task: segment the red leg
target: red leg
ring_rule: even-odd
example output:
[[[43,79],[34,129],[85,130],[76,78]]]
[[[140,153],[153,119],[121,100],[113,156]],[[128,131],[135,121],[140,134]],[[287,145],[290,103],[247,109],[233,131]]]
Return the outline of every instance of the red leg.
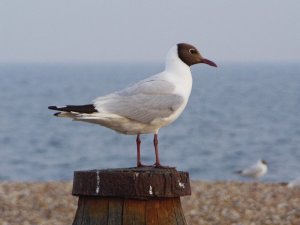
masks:
[[[148,167],[148,166],[141,163],[141,159],[140,148],[141,141],[140,139],[140,135],[138,134],[136,139],[137,149],[137,167]]]
[[[175,169],[175,167],[163,166],[160,164],[158,149],[158,135],[156,134],[154,135],[154,139],[153,141],[155,149],[155,153],[156,161],[154,165],[157,168],[162,168]]]
[[[140,134],[138,134],[136,139],[137,149],[137,167],[141,167],[144,165],[141,164],[140,153],[140,146],[141,142],[140,138]]]
[[[158,141],[157,134],[154,134],[154,139],[153,141],[155,149],[155,156],[156,158],[155,167],[161,167],[160,160],[159,160],[158,145]]]

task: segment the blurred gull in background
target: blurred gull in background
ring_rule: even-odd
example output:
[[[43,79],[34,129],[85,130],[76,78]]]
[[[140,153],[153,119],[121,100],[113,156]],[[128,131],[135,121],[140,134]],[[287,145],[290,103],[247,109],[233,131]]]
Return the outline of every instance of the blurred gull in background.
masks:
[[[268,165],[266,161],[264,160],[259,160],[258,162],[250,167],[243,170],[236,171],[235,173],[240,175],[244,177],[254,178],[257,179],[263,176],[267,173],[268,169]]]

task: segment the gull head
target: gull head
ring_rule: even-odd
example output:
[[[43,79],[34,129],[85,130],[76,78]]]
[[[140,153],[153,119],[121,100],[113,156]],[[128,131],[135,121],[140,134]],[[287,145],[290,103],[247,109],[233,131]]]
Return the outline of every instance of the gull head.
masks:
[[[260,160],[260,163],[265,165],[269,165],[268,164],[265,160]]]
[[[217,67],[217,65],[213,62],[203,57],[202,56],[198,50],[193,46],[189,44],[185,43],[181,43],[177,44],[177,52],[178,56],[186,65],[190,66],[201,63],[207,64],[214,67]]]

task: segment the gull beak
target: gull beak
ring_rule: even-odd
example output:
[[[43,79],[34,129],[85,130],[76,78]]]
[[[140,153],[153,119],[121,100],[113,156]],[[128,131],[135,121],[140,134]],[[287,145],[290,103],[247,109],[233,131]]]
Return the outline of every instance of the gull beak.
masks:
[[[213,62],[207,59],[203,58],[199,60],[201,61],[198,63],[204,63],[214,67],[217,67],[217,65]]]

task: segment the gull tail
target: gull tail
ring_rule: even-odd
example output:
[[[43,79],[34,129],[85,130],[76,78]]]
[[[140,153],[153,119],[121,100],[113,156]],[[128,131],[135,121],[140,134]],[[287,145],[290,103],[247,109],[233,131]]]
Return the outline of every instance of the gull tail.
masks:
[[[234,171],[235,174],[242,174],[244,172],[241,170],[237,170],[239,171]]]
[[[74,118],[74,113],[64,112],[59,112],[52,114],[57,117],[63,117]]]

